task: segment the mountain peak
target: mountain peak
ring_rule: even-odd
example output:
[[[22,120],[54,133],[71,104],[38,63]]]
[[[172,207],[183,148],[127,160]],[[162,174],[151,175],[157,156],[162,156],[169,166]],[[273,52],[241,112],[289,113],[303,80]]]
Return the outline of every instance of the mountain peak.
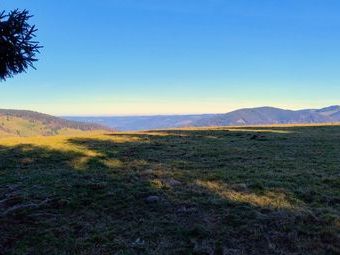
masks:
[[[340,111],[340,105],[333,105],[328,107],[322,108],[318,111],[320,112],[327,111]]]
[[[340,106],[338,105],[334,105],[332,106],[327,107],[317,110],[316,112],[324,116],[328,116],[333,118],[338,121],[340,120]]]

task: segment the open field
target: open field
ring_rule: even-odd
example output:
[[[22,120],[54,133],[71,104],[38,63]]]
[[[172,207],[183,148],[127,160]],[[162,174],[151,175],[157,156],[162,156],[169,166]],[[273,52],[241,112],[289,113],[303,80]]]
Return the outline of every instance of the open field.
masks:
[[[122,133],[22,138],[0,138],[0,254],[340,254],[340,126],[323,125],[318,126],[288,126],[193,129],[155,131],[134,133]]]

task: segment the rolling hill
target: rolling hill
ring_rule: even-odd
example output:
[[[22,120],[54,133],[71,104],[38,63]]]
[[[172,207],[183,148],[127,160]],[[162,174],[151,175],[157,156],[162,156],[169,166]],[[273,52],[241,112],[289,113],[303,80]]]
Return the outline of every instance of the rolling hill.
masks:
[[[115,129],[124,131],[129,130],[144,130],[170,128],[187,127],[219,126],[252,125],[281,124],[295,124],[318,123],[329,123],[340,122],[340,106],[331,106],[320,109],[307,109],[294,111],[271,107],[247,108],[234,111],[224,114],[183,115],[151,116],[138,116],[116,117],[65,117],[66,119],[80,121],[90,123],[95,123],[107,126]]]
[[[301,110],[296,110],[298,111],[279,109],[281,108],[268,107],[250,108],[237,110],[226,114],[221,114],[215,115],[209,118],[204,118],[193,123],[194,126],[217,126],[240,125],[252,125],[275,124],[294,124],[317,123],[337,122],[340,121],[340,106],[333,106],[317,110],[313,109]]]
[[[100,130],[111,130],[110,128],[104,127],[97,124],[83,123],[75,121],[67,120],[49,115],[31,111],[18,110],[14,110],[0,109],[0,137],[21,136],[38,136],[61,135],[71,135],[84,132]]]

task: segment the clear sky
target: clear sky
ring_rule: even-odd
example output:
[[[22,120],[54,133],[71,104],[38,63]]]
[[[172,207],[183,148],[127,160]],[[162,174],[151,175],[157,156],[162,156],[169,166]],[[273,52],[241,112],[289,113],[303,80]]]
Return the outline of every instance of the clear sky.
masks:
[[[44,47],[40,55],[36,71],[32,70],[0,84],[0,108],[28,109],[58,115],[111,115],[226,112],[240,107],[271,106],[295,109],[321,107],[340,103],[340,0],[106,0],[1,0],[0,8],[8,11],[15,8],[27,9],[36,16],[31,20],[38,26],[38,39]]]

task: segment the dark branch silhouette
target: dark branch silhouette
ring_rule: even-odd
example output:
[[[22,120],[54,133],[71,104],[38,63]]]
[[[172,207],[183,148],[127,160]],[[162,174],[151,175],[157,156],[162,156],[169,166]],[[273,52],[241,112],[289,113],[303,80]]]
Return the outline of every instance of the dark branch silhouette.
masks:
[[[6,14],[4,11],[0,13],[0,82],[15,75],[26,71],[30,67],[35,69],[33,63],[37,61],[36,55],[41,47],[37,41],[34,41],[35,33],[37,30],[35,26],[28,23],[29,19],[32,17],[27,10],[21,11],[17,9]]]

